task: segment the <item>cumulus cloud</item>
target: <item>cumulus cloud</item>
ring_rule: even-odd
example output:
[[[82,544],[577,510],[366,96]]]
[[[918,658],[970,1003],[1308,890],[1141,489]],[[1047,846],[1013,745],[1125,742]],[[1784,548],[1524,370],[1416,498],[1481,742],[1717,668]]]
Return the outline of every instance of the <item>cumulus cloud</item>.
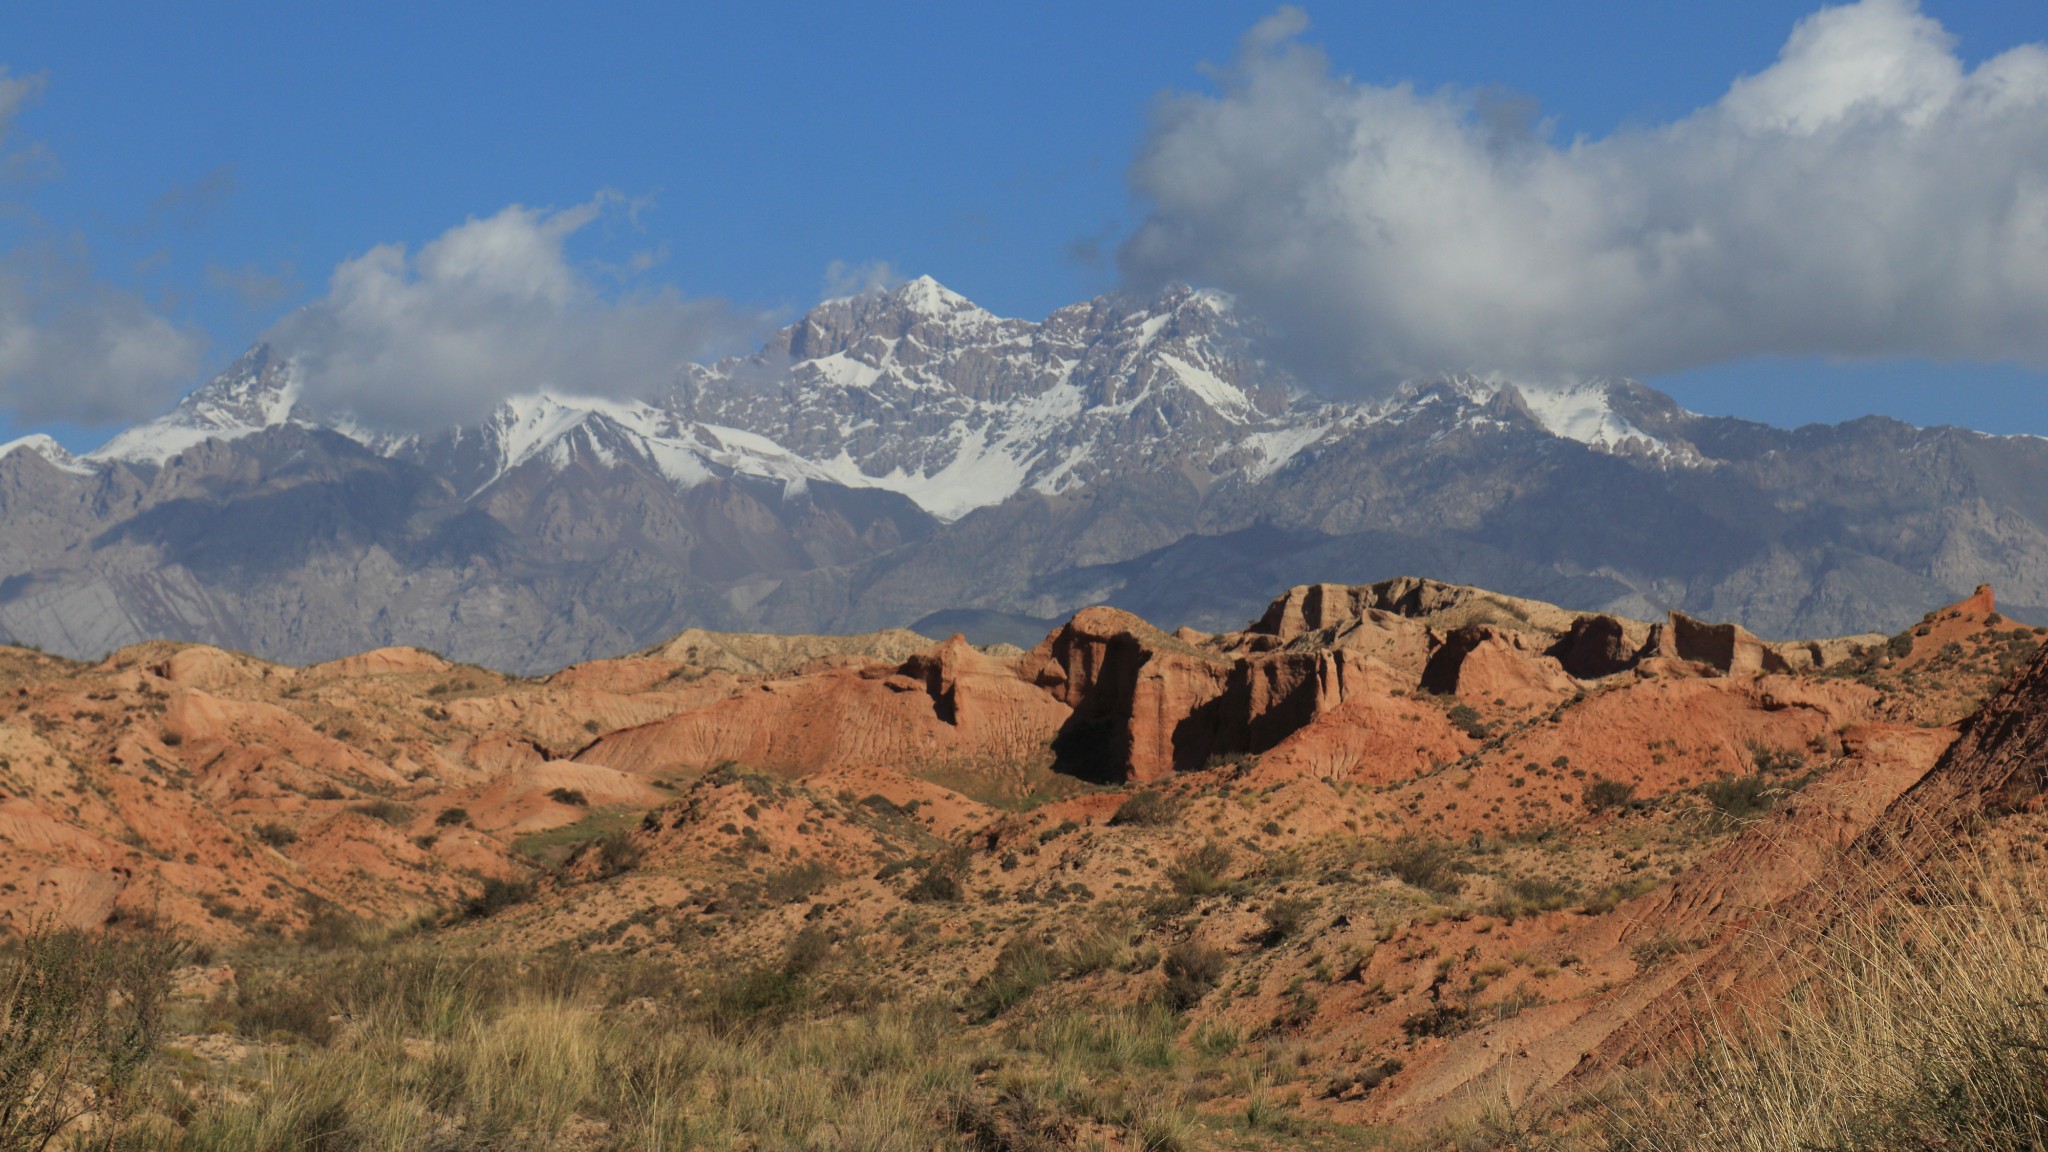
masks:
[[[193,375],[206,344],[203,334],[179,327],[152,311],[138,296],[93,280],[83,260],[73,255],[17,250],[0,261],[0,403],[23,425],[59,420],[93,426],[153,414]]]
[[[315,409],[348,414],[373,427],[420,431],[480,418],[507,397],[541,391],[622,398],[644,396],[672,381],[680,366],[725,350],[758,333],[763,321],[718,301],[684,298],[671,288],[607,296],[565,251],[566,240],[620,202],[612,196],[557,212],[514,205],[486,218],[472,218],[411,253],[401,244],[383,244],[336,267],[324,297],[281,321],[265,338],[305,366],[304,402]]]
[[[86,256],[76,248],[40,236],[17,244],[0,254],[0,404],[21,424],[63,421],[94,425],[143,416],[158,410],[193,373],[207,342],[201,333],[175,324],[153,310],[141,297],[96,279]],[[0,171],[15,176],[23,165],[40,167],[47,155],[35,144],[19,150],[6,137],[18,113],[42,94],[43,75],[17,76],[0,67],[0,140],[8,145],[0,160]]]
[[[1226,287],[1276,327],[1315,379],[1368,386],[1450,370],[1535,378],[1667,372],[1759,354],[2012,360],[2048,368],[2048,49],[2027,44],[1966,69],[1948,33],[1910,0],[1865,0],[1819,11],[1799,23],[1772,66],[1736,80],[1718,101],[1674,122],[1555,144],[1528,108],[1500,98],[1367,85],[1333,74],[1323,54],[1299,41],[1307,20],[1287,8],[1252,29],[1213,93],[1164,99],[1131,176],[1150,213],[1118,254],[1126,276],[1139,283],[1179,278]]]

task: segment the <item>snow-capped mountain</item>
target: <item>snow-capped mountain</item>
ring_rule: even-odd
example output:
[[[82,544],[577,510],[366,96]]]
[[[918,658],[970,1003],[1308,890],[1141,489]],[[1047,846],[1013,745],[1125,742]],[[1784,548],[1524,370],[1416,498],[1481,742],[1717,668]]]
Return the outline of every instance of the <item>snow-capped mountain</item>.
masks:
[[[405,641],[509,668],[539,668],[653,642],[688,625],[809,631],[943,623],[1026,640],[1038,622],[1099,601],[1202,627],[1233,625],[1286,584],[1420,572],[1588,607],[1647,613],[1677,605],[1782,634],[1871,628],[1992,579],[2009,605],[2048,604],[2048,515],[2023,495],[2048,489],[2048,445],[1874,420],[1789,432],[1686,412],[1667,397],[1628,380],[1549,384],[1445,376],[1356,403],[1317,395],[1275,363],[1272,337],[1221,293],[1174,286],[1154,296],[1106,295],[1031,321],[997,316],[925,277],[899,287],[821,303],[750,356],[694,367],[632,402],[557,394],[513,397],[476,425],[392,435],[314,413],[320,382],[288,355],[260,346],[170,411],[77,458],[44,436],[0,448],[0,631],[84,655],[150,636],[201,638],[297,660]]]
[[[1448,399],[1483,419],[1495,397],[1512,390],[1523,399],[1523,413],[1553,434],[1606,451],[1689,465],[1703,462],[1628,422],[1609,402],[1620,385],[1600,382],[1550,390],[1463,377],[1413,386],[1377,403],[1348,405],[1317,398],[1254,351],[1264,332],[1239,317],[1228,295],[1176,286],[1150,301],[1115,295],[1061,309],[1040,323],[996,317],[925,276],[890,291],[826,301],[751,357],[690,369],[681,384],[635,403],[548,394],[508,399],[488,421],[427,436],[378,436],[344,421],[308,419],[296,406],[304,383],[301,368],[261,345],[165,416],[123,432],[81,462],[159,464],[208,439],[233,440],[286,422],[329,427],[380,453],[428,465],[474,496],[530,460],[561,470],[585,455],[608,467],[622,451],[685,486],[734,474],[799,484],[815,480],[900,493],[947,522],[1029,490],[1047,495],[1073,491],[1143,459],[1167,459],[1212,479],[1269,476],[1303,450],[1349,426],[1403,418],[1420,406]]]

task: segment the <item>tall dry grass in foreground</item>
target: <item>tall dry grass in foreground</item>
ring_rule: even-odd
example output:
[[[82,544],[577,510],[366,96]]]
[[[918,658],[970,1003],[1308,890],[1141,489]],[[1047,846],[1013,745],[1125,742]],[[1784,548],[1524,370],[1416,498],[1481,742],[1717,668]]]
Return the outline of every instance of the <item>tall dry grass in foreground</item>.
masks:
[[[1616,1106],[1608,1116],[1606,1144],[1626,1152],[1825,1149],[1835,1152],[1885,1152],[1910,1149],[2033,1150],[2048,1147],[2048,890],[2035,868],[2005,855],[1965,858],[1884,887],[1875,899],[1857,899],[1801,959],[1786,961],[1793,991],[1776,1003],[1751,1007],[1738,1023],[1701,1023],[1700,1052],[1649,1092]]]
[[[1189,1145],[1190,1121],[1173,1045],[1181,1020],[1155,1003],[1078,1010],[990,1030],[969,1028],[956,1004],[880,1002],[796,963],[744,973],[705,989],[682,986],[673,966],[559,956],[444,955],[415,942],[347,954],[283,958],[269,978],[253,963],[241,988],[205,1009],[211,1028],[264,1041],[239,1068],[168,1060],[156,1084],[157,1117],[133,1131],[130,1146],[210,1152],[437,1150],[849,1149],[878,1152],[1095,1146],[1175,1150]]]

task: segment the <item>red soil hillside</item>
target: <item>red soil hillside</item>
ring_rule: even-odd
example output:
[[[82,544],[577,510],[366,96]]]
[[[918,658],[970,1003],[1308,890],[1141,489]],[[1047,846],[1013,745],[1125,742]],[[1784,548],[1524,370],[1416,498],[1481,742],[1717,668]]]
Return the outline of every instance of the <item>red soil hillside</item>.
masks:
[[[0,908],[16,928],[46,917],[84,926],[154,923],[216,941],[297,934],[323,918],[429,922],[456,943],[615,949],[705,974],[773,967],[801,935],[820,970],[898,995],[981,1004],[1006,948],[1091,941],[1099,957],[995,1013],[1062,1001],[1124,1003],[1170,993],[1193,1035],[1289,1045],[1301,1112],[1334,1123],[1436,1123],[1487,1105],[1503,1081],[1535,1095],[1586,1089],[1667,1039],[1691,988],[1760,989],[1759,924],[1816,904],[1815,887],[1882,842],[1944,840],[1969,820],[2036,807],[2048,696],[2039,633],[1999,617],[1987,589],[1903,634],[1768,645],[1731,624],[1586,616],[1477,589],[1409,579],[1291,589],[1242,632],[1168,634],[1123,611],[1089,608],[1024,652],[888,633],[846,639],[691,634],[643,653],[522,680],[394,648],[300,670],[200,646],[140,645],[86,666],[19,650],[0,651]],[[1169,975],[1167,956],[1215,955],[1201,982]]]

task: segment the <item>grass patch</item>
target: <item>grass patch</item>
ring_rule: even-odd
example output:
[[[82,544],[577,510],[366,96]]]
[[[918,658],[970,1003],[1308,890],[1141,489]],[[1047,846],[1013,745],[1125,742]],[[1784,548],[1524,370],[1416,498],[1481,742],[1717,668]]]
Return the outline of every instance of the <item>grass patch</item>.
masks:
[[[560,865],[589,844],[608,836],[628,832],[642,816],[638,810],[627,808],[607,808],[595,810],[583,819],[574,823],[521,836],[514,843],[515,851],[539,864],[551,867]]]
[[[1693,1058],[1614,1105],[1606,1118],[1608,1146],[1621,1152],[1806,1148],[1885,1152],[1932,1148],[2015,1150],[2048,1147],[2048,975],[2048,922],[2038,875],[2011,862],[1977,859],[1902,884],[1843,898],[1839,921],[1805,941],[1804,955],[1786,973],[1791,986],[1764,999],[1701,1017],[1703,1045]]]

